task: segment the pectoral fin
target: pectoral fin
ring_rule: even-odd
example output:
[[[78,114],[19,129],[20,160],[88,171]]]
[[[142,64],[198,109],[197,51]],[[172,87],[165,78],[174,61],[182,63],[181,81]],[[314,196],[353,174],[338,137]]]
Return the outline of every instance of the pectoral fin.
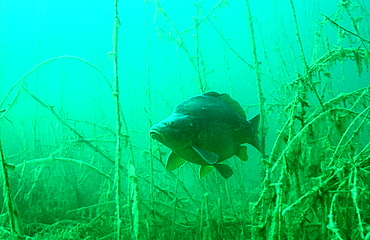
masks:
[[[246,161],[248,160],[247,147],[245,146],[240,146],[240,147],[237,153],[236,154],[237,157],[242,161]]]
[[[177,155],[173,152],[171,152],[168,157],[167,164],[166,163],[166,168],[168,171],[172,171],[182,166],[182,165],[187,161]]]
[[[196,147],[192,146],[192,147],[205,161],[209,164],[213,164],[217,163],[217,162],[219,158],[219,156],[215,153],[208,151],[200,149]]]

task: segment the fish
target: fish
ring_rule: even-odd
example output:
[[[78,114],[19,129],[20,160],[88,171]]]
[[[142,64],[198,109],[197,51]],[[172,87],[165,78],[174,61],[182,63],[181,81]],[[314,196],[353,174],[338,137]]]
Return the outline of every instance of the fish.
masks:
[[[243,161],[248,161],[247,147],[241,144],[247,143],[260,151],[260,145],[258,135],[258,130],[260,118],[259,114],[248,121],[244,111],[240,104],[225,93],[220,94],[214,91],[210,91],[202,94],[191,97],[179,103],[173,110],[171,115],[151,127],[149,134],[152,138],[158,141],[171,149],[170,153],[167,160],[166,168],[169,172],[177,169],[187,162],[189,162],[200,165],[199,178],[203,178],[215,169],[226,179],[233,175],[233,170],[227,164],[221,163],[235,155]]]

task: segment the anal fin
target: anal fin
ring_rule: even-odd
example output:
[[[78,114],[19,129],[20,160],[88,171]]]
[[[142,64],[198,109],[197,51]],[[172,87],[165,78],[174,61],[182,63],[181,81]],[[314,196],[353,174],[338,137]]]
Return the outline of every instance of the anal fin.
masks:
[[[200,168],[200,179],[201,179],[208,175],[214,168],[214,166],[212,165],[202,165]]]
[[[218,172],[222,175],[222,177],[226,178],[226,179],[232,176],[233,174],[233,170],[230,168],[231,167],[225,164],[215,164],[214,166]]]

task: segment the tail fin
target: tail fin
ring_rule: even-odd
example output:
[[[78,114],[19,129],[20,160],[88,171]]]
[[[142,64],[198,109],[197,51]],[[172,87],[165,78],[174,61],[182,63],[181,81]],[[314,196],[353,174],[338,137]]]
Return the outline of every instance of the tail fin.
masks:
[[[261,152],[261,148],[259,139],[258,132],[260,119],[260,115],[259,113],[247,122],[249,123],[248,128],[248,129],[247,133],[248,137],[247,143],[251,144],[253,146],[259,151]]]

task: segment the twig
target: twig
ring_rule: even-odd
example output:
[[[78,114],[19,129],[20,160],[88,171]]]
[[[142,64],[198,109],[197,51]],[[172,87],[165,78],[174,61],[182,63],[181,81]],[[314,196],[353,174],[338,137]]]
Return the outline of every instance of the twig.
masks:
[[[194,58],[190,52],[189,48],[186,45],[184,40],[179,31],[166,12],[162,7],[159,1],[155,0],[156,7],[162,14],[164,18],[170,22],[171,26],[175,32],[175,34],[169,33],[164,30],[160,28],[158,30],[162,32],[167,35],[167,37],[177,44],[177,46],[181,48],[185,53],[187,57],[195,71],[197,75],[199,87],[201,90],[203,92],[209,89],[208,85],[207,84],[201,77],[201,70],[198,65],[196,61],[197,58]],[[198,27],[197,23],[195,26]]]
[[[79,208],[71,210],[69,210],[65,213],[70,213],[75,212],[87,210],[92,208],[96,208],[102,206],[113,204],[116,202],[114,201],[108,201],[110,202],[105,202],[91,205],[84,207]]]
[[[98,174],[104,177],[110,181],[113,182],[113,181],[110,176],[102,171],[96,167],[90,164],[80,160],[71,158],[57,157],[52,156],[45,158],[41,158],[29,160],[23,162],[16,165],[15,164],[15,169],[31,164],[40,164],[48,162],[52,162],[57,161],[71,163],[75,163],[75,164],[84,166],[92,170]]]
[[[324,15],[326,18],[327,19],[334,25],[344,31],[354,36],[355,36],[365,42],[370,43],[370,40],[368,40],[364,38],[358,34],[351,31],[343,27],[337,23],[333,20],[331,19],[326,15]]]
[[[332,155],[332,159],[329,165],[329,166],[333,163],[336,158],[340,158],[341,155],[347,150],[346,146],[353,142],[353,136],[354,138],[356,132],[358,132],[361,127],[366,123],[368,122],[367,118],[370,112],[367,112],[368,110],[370,110],[370,106],[366,108],[362,111],[362,112],[358,114],[348,126],[344,133],[342,135],[341,139],[339,140],[335,150],[333,154]],[[356,130],[353,131],[353,135],[350,137],[346,143],[342,145],[342,143],[346,138],[353,126],[357,126]],[[364,117],[361,123],[358,123],[357,120],[361,118],[359,117]],[[341,147],[342,151],[339,153]],[[366,112],[368,113],[365,115]]]
[[[105,82],[106,82],[110,89],[112,89],[112,87],[107,78],[102,72],[99,68],[94,65],[86,60],[82,58],[71,56],[65,55],[67,56],[60,56],[48,59],[38,64],[29,71],[18,80],[10,89],[6,95],[0,103],[0,107],[4,105],[5,100],[9,97],[14,88],[23,83],[26,79],[28,77],[38,69],[43,66],[54,61],[62,59],[70,59],[79,61],[84,63],[97,71],[103,78]]]
[[[65,126],[76,135],[79,139],[85,143],[92,149],[96,152],[100,154],[106,159],[111,162],[114,163],[114,160],[113,160],[105,153],[98,147],[93,145],[91,142],[86,140],[83,135],[76,130],[76,129],[71,126],[55,112],[54,107],[48,105],[31,92],[23,85],[22,84],[22,88],[34,99],[42,106],[48,109],[57,119],[61,124]],[[123,170],[123,166],[121,166],[121,170]]]
[[[347,58],[354,59],[354,54],[359,53],[358,55],[364,59],[365,59],[367,54],[368,50],[367,50],[363,48],[345,48],[339,47],[330,51],[319,58],[311,65],[305,74],[299,77],[290,83],[289,85],[291,85],[295,84],[300,81],[304,81],[312,76],[312,74],[320,72],[323,68],[327,67],[327,64],[338,60],[342,60]]]
[[[355,165],[353,168],[353,183],[352,181],[353,186],[350,191],[353,202],[356,212],[358,223],[361,239],[365,239],[364,229],[363,226],[364,224],[362,220],[361,211],[358,204],[359,199],[358,201],[359,190],[358,192],[359,187],[357,186],[358,174],[358,169]]]

